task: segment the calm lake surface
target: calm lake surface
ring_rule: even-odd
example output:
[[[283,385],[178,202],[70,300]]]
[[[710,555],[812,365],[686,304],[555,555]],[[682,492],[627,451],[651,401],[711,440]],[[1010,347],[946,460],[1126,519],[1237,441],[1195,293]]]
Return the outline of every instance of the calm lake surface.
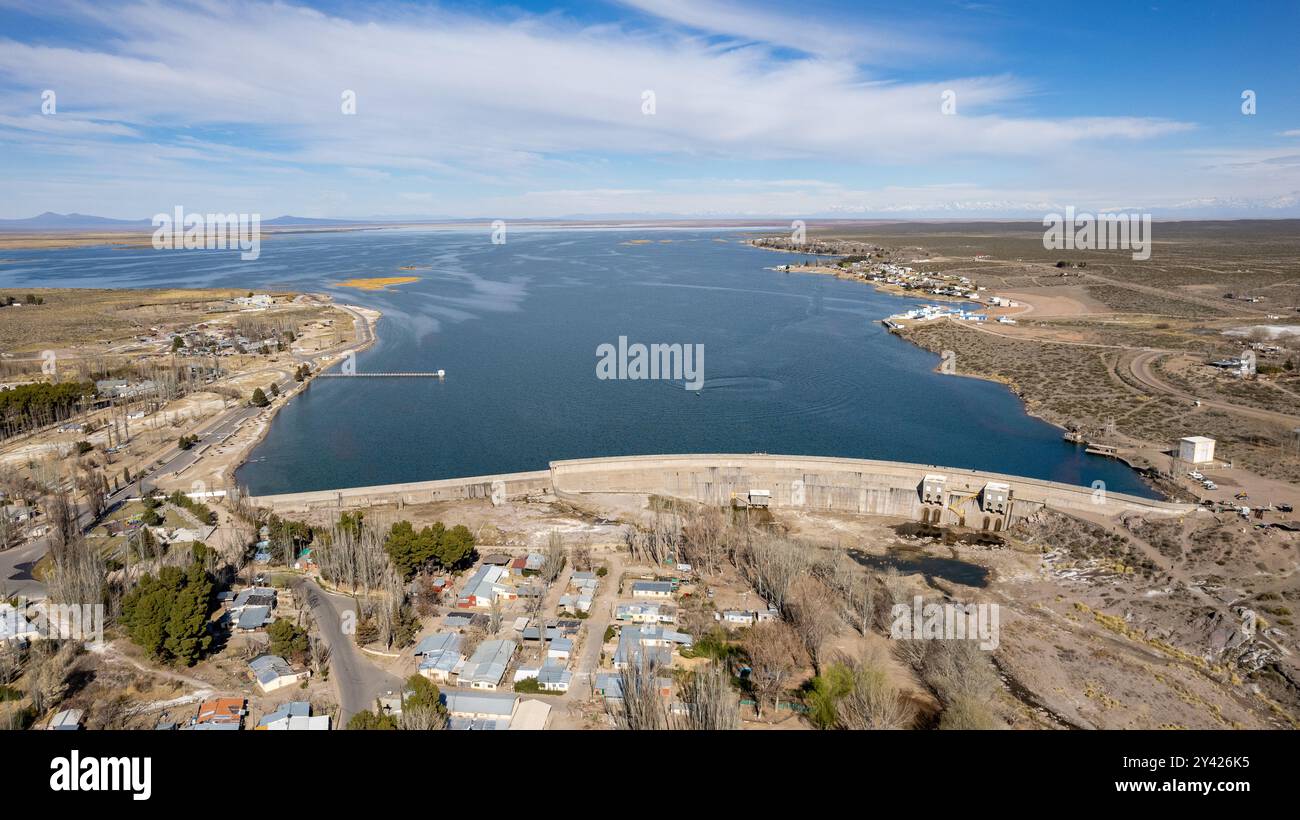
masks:
[[[890,335],[876,320],[919,303],[831,277],[766,270],[797,258],[747,247],[738,232],[665,230],[511,230],[506,245],[491,245],[489,231],[387,230],[281,235],[264,239],[258,261],[240,261],[238,252],[92,248],[2,252],[0,287],[227,287],[328,292],[338,301],[382,310],[377,343],[357,357],[357,371],[447,371],[447,379],[322,379],[285,407],[237,477],[255,495],[541,469],[554,459],[630,454],[709,452],[806,454],[897,460],[1003,472],[1086,485],[1101,479],[1110,490],[1155,497],[1133,470],[1064,442],[1057,428],[1027,416],[1016,397],[1000,384],[934,373],[939,358]],[[696,393],[670,381],[600,380],[596,376],[597,348],[623,335],[631,342],[703,344],[704,387]],[[421,281],[378,293],[337,287],[345,278],[417,275]]]

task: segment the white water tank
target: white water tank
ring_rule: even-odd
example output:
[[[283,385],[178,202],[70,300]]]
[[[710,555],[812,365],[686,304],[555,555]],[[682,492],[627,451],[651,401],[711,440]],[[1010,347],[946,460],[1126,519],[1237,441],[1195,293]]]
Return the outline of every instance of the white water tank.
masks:
[[[1179,442],[1178,454],[1179,460],[1193,464],[1202,464],[1214,462],[1215,439],[1202,436],[1182,437]]]

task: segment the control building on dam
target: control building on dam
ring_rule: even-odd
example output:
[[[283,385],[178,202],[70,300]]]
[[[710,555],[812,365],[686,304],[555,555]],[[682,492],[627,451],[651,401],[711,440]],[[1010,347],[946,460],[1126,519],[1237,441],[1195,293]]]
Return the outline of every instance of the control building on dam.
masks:
[[[548,494],[578,503],[587,495],[630,494],[664,496],[718,506],[759,506],[887,516],[935,524],[999,531],[1045,507],[1065,512],[1111,515],[1127,512],[1175,516],[1193,512],[1195,505],[1160,501],[1057,482],[977,471],[895,462],[824,457],[724,454],[634,456],[555,461],[548,470],[519,473],[253,497],[250,502],[282,512],[413,504],[482,497],[496,503],[509,499]]]

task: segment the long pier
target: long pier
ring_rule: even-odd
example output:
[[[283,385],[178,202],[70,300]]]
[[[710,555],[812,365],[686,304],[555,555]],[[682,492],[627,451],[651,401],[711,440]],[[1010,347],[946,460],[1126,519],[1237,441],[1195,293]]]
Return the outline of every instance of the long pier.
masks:
[[[445,371],[440,370],[431,372],[358,372],[354,373],[328,372],[317,374],[316,378],[351,378],[360,377],[383,378],[426,378],[445,379]]]

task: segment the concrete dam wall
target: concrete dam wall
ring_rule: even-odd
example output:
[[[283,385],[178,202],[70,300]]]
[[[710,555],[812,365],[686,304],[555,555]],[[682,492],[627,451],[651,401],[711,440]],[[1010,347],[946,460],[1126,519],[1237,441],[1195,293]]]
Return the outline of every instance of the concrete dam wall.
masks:
[[[599,458],[551,462],[550,470],[413,483],[253,497],[251,502],[283,512],[479,498],[499,501],[550,492],[573,501],[590,494],[654,494],[714,505],[753,505],[887,516],[998,531],[1046,506],[1060,511],[1113,515],[1129,511],[1155,515],[1181,515],[1193,511],[1194,505],[1159,501],[1056,482],[977,471],[885,461],[800,456],[701,454]]]
[[[1159,501],[1056,482],[986,472],[894,462],[822,457],[751,455],[682,455],[592,459],[554,462],[551,466],[554,491],[561,497],[597,493],[651,493],[716,505],[768,503],[775,508],[795,508],[898,517],[940,524],[999,530],[1047,506],[1062,511],[1112,515],[1128,511],[1160,515],[1183,515],[1195,509],[1193,505]]]

